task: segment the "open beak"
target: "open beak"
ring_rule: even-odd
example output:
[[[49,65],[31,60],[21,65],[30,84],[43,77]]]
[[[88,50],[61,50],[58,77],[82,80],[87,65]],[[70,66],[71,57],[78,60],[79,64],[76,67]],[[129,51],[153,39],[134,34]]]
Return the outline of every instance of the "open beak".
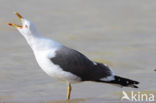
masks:
[[[22,26],[20,25],[15,24],[11,23],[9,23],[7,24],[16,28],[22,28]],[[23,17],[17,12],[14,13],[18,16],[18,17],[21,23],[22,23],[22,21]]]

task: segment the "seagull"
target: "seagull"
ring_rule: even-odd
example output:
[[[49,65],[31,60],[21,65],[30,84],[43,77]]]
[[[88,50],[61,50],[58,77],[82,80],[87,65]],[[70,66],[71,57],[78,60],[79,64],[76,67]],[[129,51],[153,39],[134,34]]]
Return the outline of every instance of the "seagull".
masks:
[[[58,80],[64,81],[68,83],[66,98],[68,100],[70,100],[70,97],[72,88],[71,84],[76,83],[87,81],[97,82],[114,84],[119,85],[122,87],[129,87],[138,88],[137,84],[139,84],[139,82],[137,81],[122,77],[115,75],[115,74],[110,67],[105,64],[93,61],[89,59],[84,55],[78,51],[77,51],[59,43],[51,39],[41,36],[37,31],[33,23],[30,21],[21,16],[18,12],[15,13],[19,19],[21,23],[21,25],[14,24],[12,23],[8,23],[8,25],[9,25],[16,28],[23,36],[24,37],[31,48],[37,61],[37,62],[43,71],[47,73],[49,76],[54,78]]]

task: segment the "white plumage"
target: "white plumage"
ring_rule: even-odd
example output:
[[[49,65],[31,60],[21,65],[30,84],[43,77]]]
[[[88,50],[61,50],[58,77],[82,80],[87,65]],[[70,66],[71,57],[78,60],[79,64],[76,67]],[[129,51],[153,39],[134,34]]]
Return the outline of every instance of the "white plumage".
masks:
[[[15,27],[24,37],[32,49],[36,59],[38,63],[42,70],[52,77],[60,80],[65,81],[69,84],[68,86],[67,99],[70,99],[71,86],[71,82],[72,83],[83,81],[94,81],[98,82],[111,83],[120,85],[125,86],[132,86],[136,88],[137,86],[133,85],[138,83],[139,82],[128,79],[117,76],[113,73],[113,72],[107,65],[100,63],[95,62],[90,60],[85,56],[79,52],[75,50],[69,48],[55,41],[41,36],[36,30],[34,25],[29,21],[24,18],[18,13],[15,14],[19,17],[19,18],[22,24],[22,26],[17,25],[15,24],[9,23],[9,25]]]
[[[23,25],[27,25],[28,28],[22,29],[18,28],[19,32],[23,35],[28,43],[32,49],[34,54],[37,61],[37,62],[43,71],[47,73],[50,76],[57,79],[65,81],[72,83],[73,82],[77,82],[81,80],[79,77],[69,72],[63,71],[61,67],[57,65],[56,65],[49,59],[55,57],[56,53],[55,55],[55,51],[64,46],[53,40],[40,36],[36,30],[33,24],[29,21],[23,18]]]

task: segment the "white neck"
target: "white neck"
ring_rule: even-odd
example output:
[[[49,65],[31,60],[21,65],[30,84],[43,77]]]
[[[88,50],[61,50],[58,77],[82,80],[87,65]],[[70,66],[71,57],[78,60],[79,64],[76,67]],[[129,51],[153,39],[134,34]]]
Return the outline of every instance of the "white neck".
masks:
[[[34,34],[30,34],[32,33],[24,35],[23,35],[30,47],[33,49],[32,47],[33,47],[35,41],[39,38],[40,38],[40,35],[38,33]]]
[[[62,46],[62,45],[55,41],[47,38],[45,38],[37,33],[33,34],[29,33],[31,34],[24,35],[25,38],[29,45],[32,49],[34,51],[38,50],[36,51],[51,49],[55,49],[61,46]]]

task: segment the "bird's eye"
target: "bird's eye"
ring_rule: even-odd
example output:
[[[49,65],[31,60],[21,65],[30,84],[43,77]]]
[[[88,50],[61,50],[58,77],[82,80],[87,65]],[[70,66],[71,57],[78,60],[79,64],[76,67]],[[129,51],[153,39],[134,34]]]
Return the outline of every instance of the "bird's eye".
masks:
[[[25,25],[26,28],[28,28],[28,25]]]

